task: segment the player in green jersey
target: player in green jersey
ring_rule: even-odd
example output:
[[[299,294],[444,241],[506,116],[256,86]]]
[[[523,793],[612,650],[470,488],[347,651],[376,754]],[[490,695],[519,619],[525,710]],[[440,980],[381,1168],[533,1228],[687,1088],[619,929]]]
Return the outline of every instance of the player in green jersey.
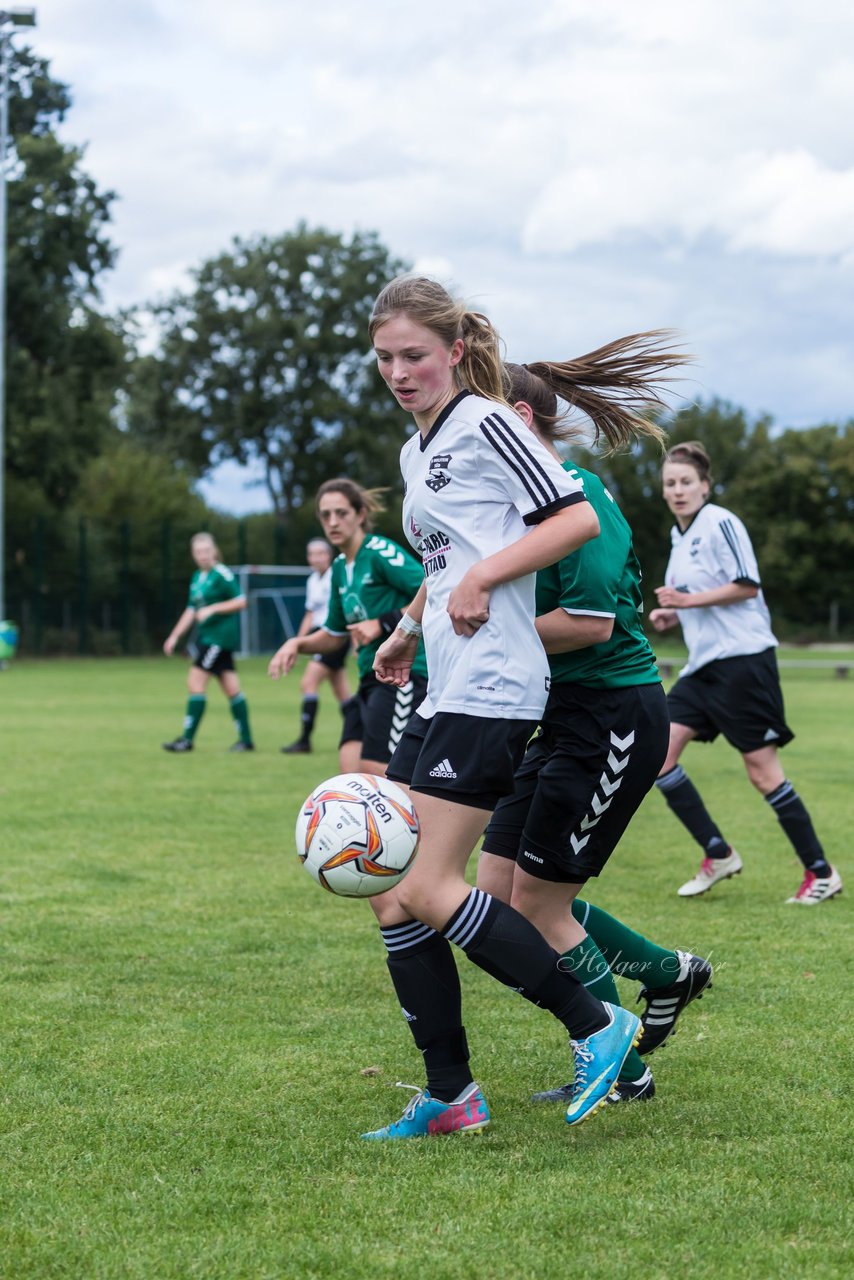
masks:
[[[426,662],[420,645],[408,683],[399,689],[379,682],[373,672],[374,656],[381,642],[396,628],[403,610],[417,592],[423,579],[423,568],[407,551],[386,537],[371,532],[372,518],[382,510],[379,490],[367,490],[346,477],[325,481],[316,494],[316,511],[326,538],[340,553],[333,562],[328,616],[321,630],[288,640],[276,653],[267,668],[273,679],[290,672],[300,654],[331,653],[340,648],[342,638],[350,637],[356,648],[360,681],[358,692],[343,708],[344,722],[339,748],[341,771],[346,772],[360,770],[382,775],[404,729],[426,692]]]
[[[181,736],[162,745],[166,751],[185,754],[193,749],[194,739],[206,707],[206,690],[211,675],[216,675],[227,698],[240,737],[229,750],[235,752],[254,751],[249,722],[248,707],[234,666],[234,652],[241,645],[238,613],[246,607],[246,600],[232,571],[220,562],[219,549],[210,533],[200,532],[191,538],[191,552],[197,567],[191,581],[187,605],[163,645],[163,651],[168,656],[173,654],[181,637],[195,625],[196,631],[190,650],[192,662],[188,676],[188,702]]]
[[[561,955],[561,964],[608,1002],[619,1003],[610,970],[645,981],[644,1039],[625,1061],[612,1101],[649,1099],[655,1091],[652,1077],[638,1053],[649,1054],[668,1038],[683,1007],[710,985],[712,967],[700,957],[661,948],[577,896],[588,878],[599,874],[657,775],[669,736],[667,705],[654,655],[641,625],[641,571],[633,549],[631,529],[607,489],[596,476],[565,461],[564,467],[580,477],[600,522],[600,536],[537,576],[538,632],[549,657],[551,688],[542,723],[516,776],[516,793],[498,804],[485,836],[477,883],[509,901],[530,918]],[[555,454],[554,442],[568,433],[558,425],[555,391],[562,388],[550,365],[508,366],[515,410]],[[564,1101],[572,1093],[569,1085],[537,1097]]]

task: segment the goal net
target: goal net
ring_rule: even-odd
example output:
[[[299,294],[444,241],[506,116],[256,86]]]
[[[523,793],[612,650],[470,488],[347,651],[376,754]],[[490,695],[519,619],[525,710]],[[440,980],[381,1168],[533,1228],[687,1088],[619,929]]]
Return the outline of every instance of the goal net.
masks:
[[[295,635],[305,612],[305,589],[310,570],[305,566],[231,565],[247,601],[247,608],[240,613],[241,640],[239,656],[251,656],[275,652],[285,640]]]

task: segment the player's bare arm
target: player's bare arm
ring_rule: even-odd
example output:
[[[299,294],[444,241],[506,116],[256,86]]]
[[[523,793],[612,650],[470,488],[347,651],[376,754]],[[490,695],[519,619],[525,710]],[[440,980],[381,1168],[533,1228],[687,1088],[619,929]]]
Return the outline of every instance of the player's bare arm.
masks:
[[[193,624],[196,615],[194,610],[188,607],[182,613],[170,634],[164,642],[163,647],[163,651],[168,657],[173,654],[179,640],[184,633],[189,630]]]
[[[536,629],[546,653],[550,654],[567,652],[607,642],[613,632],[614,616],[595,616],[570,613],[565,609],[559,608],[549,613],[541,615],[536,619]]]
[[[676,610],[670,609],[657,608],[650,611],[649,618],[650,623],[657,632],[662,632],[670,629],[678,625],[678,614]]]
[[[246,608],[246,597],[242,595],[228,600],[200,607],[195,612],[195,622],[202,623],[215,615],[224,616],[241,611]]]
[[[698,608],[719,605],[732,605],[758,596],[758,587],[753,584],[732,582],[723,586],[700,592],[686,592],[670,586],[656,588],[655,593],[659,606],[668,609]]]
[[[268,675],[275,679],[290,672],[301,654],[328,653],[336,652],[342,645],[343,638],[322,628],[305,636],[294,636],[284,643],[272,658],[268,666]]]
[[[410,681],[411,669],[417,653],[423,613],[426,601],[426,584],[422,583],[415,597],[404,611],[397,627],[377,651],[373,665],[374,673],[379,681],[402,687]]]
[[[369,644],[383,635],[383,627],[379,620],[375,618],[347,625],[347,629],[357,649]]]

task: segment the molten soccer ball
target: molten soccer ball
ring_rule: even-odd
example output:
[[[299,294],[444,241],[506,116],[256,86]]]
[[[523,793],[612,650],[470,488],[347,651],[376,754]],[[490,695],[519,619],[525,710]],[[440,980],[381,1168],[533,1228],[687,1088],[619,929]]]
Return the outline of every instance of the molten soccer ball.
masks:
[[[311,876],[326,889],[340,896],[351,897],[373,896],[391,888],[403,878],[415,858],[420,836],[418,817],[406,793],[390,780],[365,773],[348,773],[333,777],[316,787],[304,802],[297,819],[295,835],[298,855]]]

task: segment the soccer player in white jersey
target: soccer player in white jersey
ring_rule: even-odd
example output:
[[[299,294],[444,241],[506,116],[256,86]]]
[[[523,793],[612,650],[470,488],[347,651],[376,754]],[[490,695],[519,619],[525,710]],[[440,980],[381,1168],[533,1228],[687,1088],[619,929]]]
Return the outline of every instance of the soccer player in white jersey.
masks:
[[[550,670],[534,626],[534,574],[598,534],[598,522],[578,480],[573,480],[532,435],[506,402],[499,336],[484,316],[471,312],[433,280],[402,276],[385,287],[375,304],[369,330],[381,373],[399,403],[413,414],[418,430],[401,451],[404,531],[423,559],[425,581],[395,630],[374,657],[377,676],[393,685],[407,681],[422,628],[428,665],[428,696],[408,725],[386,773],[412,788],[422,826],[421,850],[407,877],[392,891],[372,900],[387,948],[389,973],[425,1060],[428,1088],[416,1090],[401,1119],[363,1136],[380,1140],[481,1129],[490,1121],[486,1100],[469,1073],[458,976],[450,942],[486,971],[523,988],[568,1028],[575,1062],[575,1089],[566,1112],[567,1123],[577,1124],[602,1107],[642,1027],[635,1015],[601,1002],[558,964],[558,955],[529,921],[507,904],[466,884],[465,867],[499,797],[512,791],[514,773],[545,704]]]
[[[281,750],[286,754],[307,753],[311,751],[311,738],[319,704],[319,689],[324,680],[328,680],[342,710],[352,694],[345,668],[350,646],[345,640],[334,653],[314,653],[304,670],[300,686],[302,696],[300,737]],[[296,634],[301,637],[316,633],[322,629],[328,614],[331,587],[333,548],[325,538],[314,538],[309,541],[306,548],[306,559],[311,571],[306,582],[305,613]]]
[[[669,752],[657,783],[670,807],[704,851],[699,872],[677,890],[681,897],[697,896],[742,871],[742,859],[711,818],[701,798],[678,760],[689,741],[711,742],[720,734],[742,754],[748,778],[772,808],[804,867],[802,884],[788,902],[812,907],[842,892],[842,877],[828,861],[804,803],[784,774],[777,751],[795,736],[786,723],[775,652],[777,644],[761,589],[758,565],[747,530],[741,520],[729,510],[708,501],[712,484],[710,458],[700,442],[685,442],[668,450],[662,473],[664,499],[677,521],[671,532],[672,549],[664,585],[655,591],[659,607],[650,612],[650,622],[660,632],[680,623],[688,650],[688,661],[667,697],[671,723]]]

